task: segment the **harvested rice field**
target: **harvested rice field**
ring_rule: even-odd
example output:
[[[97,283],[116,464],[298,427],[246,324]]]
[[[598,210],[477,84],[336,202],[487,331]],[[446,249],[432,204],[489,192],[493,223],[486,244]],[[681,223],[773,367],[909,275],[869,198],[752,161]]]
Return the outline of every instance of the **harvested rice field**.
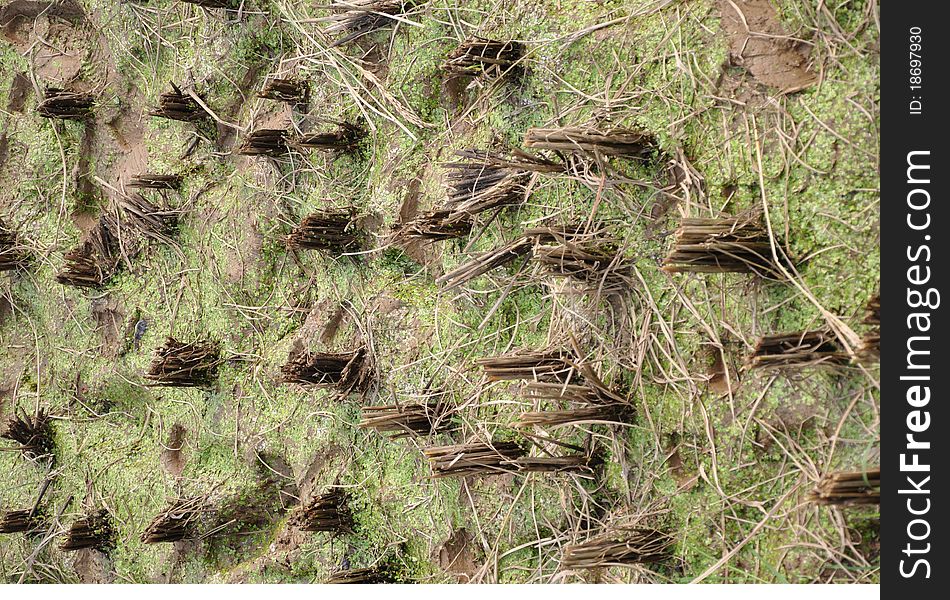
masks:
[[[880,470],[879,11],[877,0],[331,0],[9,0],[0,7],[0,579],[4,583],[878,583]]]

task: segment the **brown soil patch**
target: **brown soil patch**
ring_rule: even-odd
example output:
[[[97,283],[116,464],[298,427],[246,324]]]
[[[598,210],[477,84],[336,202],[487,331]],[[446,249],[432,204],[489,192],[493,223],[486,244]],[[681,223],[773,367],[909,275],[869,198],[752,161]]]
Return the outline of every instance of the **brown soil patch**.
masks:
[[[720,5],[722,17],[722,26],[729,38],[731,59],[735,65],[746,68],[758,82],[777,89],[784,93],[792,93],[806,88],[816,83],[818,78],[808,69],[808,46],[800,42],[788,39],[775,10],[768,0],[721,0]]]
[[[2,325],[8,318],[12,316],[13,312],[13,306],[9,299],[5,296],[0,296],[0,325]]]
[[[263,247],[264,238],[254,225],[246,229],[246,238],[234,248],[228,248],[225,264],[225,273],[229,281],[233,283],[238,283],[244,280],[250,272],[259,261]],[[248,215],[247,219],[252,220],[252,216]]]
[[[25,73],[19,72],[12,79],[8,95],[8,101],[7,110],[10,112],[22,112],[26,102],[33,90],[32,83]]]
[[[179,423],[175,423],[170,430],[168,436],[166,443],[161,453],[160,459],[163,469],[170,475],[177,478],[183,471],[187,461],[183,451],[184,443],[187,433],[186,428]]]
[[[112,118],[104,122],[121,151],[117,157],[115,165],[112,170],[114,174],[112,178],[115,186],[121,189],[131,177],[147,170],[148,160],[148,153],[144,139],[144,127],[139,117],[133,117],[129,112],[117,112]]]
[[[50,18],[57,19],[76,25],[84,23],[86,18],[82,8],[76,0],[63,0],[59,2],[47,2],[32,0],[15,0],[0,9],[0,29],[4,38],[13,43],[22,43],[26,40],[18,36],[24,30],[29,30],[37,19],[49,20]]]
[[[335,337],[346,316],[346,312],[343,306],[338,306],[334,312],[330,316],[326,323],[320,336],[321,343],[329,345]]]
[[[707,355],[708,366],[706,374],[709,377],[708,382],[709,390],[716,394],[726,394],[730,392],[730,386],[734,387],[737,382],[738,373],[733,370],[729,369],[726,359],[722,350],[713,346],[707,346]]]
[[[328,299],[320,302],[311,309],[299,330],[290,352],[291,358],[303,351],[316,348],[320,345],[330,348],[340,330],[348,325],[348,313],[341,305]]]
[[[106,297],[91,301],[91,307],[92,317],[96,324],[96,328],[102,338],[101,354],[106,357],[115,357],[119,352],[123,339],[126,314],[118,300],[112,297]]]
[[[260,64],[251,64],[237,86],[235,99],[228,105],[220,116],[223,120],[233,123],[238,123],[241,110],[248,100],[255,97],[257,85],[262,67]],[[217,130],[218,134],[216,145],[218,152],[229,152],[233,147],[237,137],[237,131],[231,127],[217,122]]]
[[[70,217],[73,223],[80,231],[82,235],[81,238],[84,239],[87,235],[96,225],[98,221],[98,218],[96,214],[83,210],[79,210],[77,209],[70,214]]]
[[[79,158],[73,170],[73,176],[76,182],[77,192],[80,198],[85,202],[89,201],[97,195],[98,191],[98,187],[93,181],[90,176],[92,171],[91,163],[95,150],[100,146],[97,142],[97,133],[96,128],[92,122],[86,122],[80,144],[80,149]]]
[[[258,469],[260,475],[266,485],[273,485],[277,491],[277,496],[282,510],[286,510],[297,504],[299,497],[299,491],[295,479],[293,468],[284,456],[273,452],[263,451],[254,451],[252,461],[252,466]]]
[[[670,474],[678,485],[681,491],[691,489],[698,481],[695,472],[690,472],[687,468],[680,452],[681,447],[678,434],[672,434],[664,445],[667,455],[665,466],[669,468]]]
[[[5,165],[8,155],[9,149],[9,141],[6,132],[0,132],[0,169]]]
[[[455,75],[447,75],[442,82],[442,94],[440,94],[440,104],[444,108],[451,114],[458,117],[464,110],[468,102],[468,86],[470,82],[469,78]]]
[[[312,497],[314,491],[320,484],[320,478],[328,464],[341,452],[341,447],[334,445],[330,445],[315,454],[307,468],[299,478],[298,482],[299,498],[302,502],[308,500]]]
[[[86,37],[80,29],[88,22],[80,4],[74,0],[66,0],[62,2],[43,2],[28,0],[17,0],[0,9],[0,29],[3,37],[21,51],[31,48],[36,42],[34,59],[34,72],[40,79],[62,83],[68,82],[76,78],[89,51],[85,46]]]
[[[440,568],[449,573],[455,575],[460,583],[468,583],[476,572],[475,554],[472,548],[473,537],[464,527],[454,531],[450,537],[441,545],[437,552],[437,556]]]
[[[363,53],[361,60],[361,66],[366,69],[381,81],[385,81],[389,71],[389,65],[388,58],[384,50],[385,47],[371,40],[369,36],[358,39],[355,44]]]
[[[76,552],[76,556],[72,566],[79,578],[80,583],[87,584],[103,584],[112,583],[115,578],[112,561],[107,554],[95,549],[82,549]]]
[[[5,373],[3,377],[0,381],[0,419],[4,418],[7,412],[7,405],[12,398],[15,387],[13,380],[7,380]],[[10,411],[12,414],[12,405]]]
[[[400,242],[399,246],[406,255],[418,264],[431,268],[435,276],[441,275],[442,269],[442,262],[439,244],[428,244],[420,240],[411,240],[404,242]],[[403,181],[399,182],[390,189],[394,190],[405,186],[406,194],[399,210],[399,222],[403,223],[410,221],[421,213],[420,203],[422,179],[417,177],[407,183]]]
[[[384,295],[377,299],[375,309],[372,313],[382,316],[388,316],[397,310],[403,308],[404,304],[400,299]]]

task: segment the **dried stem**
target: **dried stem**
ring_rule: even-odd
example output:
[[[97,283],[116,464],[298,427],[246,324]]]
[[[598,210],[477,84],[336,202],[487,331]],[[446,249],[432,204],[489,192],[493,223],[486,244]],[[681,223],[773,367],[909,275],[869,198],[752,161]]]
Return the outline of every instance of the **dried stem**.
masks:
[[[784,279],[781,270],[772,259],[772,245],[766,232],[756,220],[739,218],[691,218],[683,219],[675,234],[674,246],[663,264],[663,270],[671,272],[726,273],[754,273],[770,279]]]
[[[281,369],[282,382],[325,387],[334,386],[344,393],[364,391],[369,383],[369,369],[366,347],[361,347],[353,351],[342,353],[302,353],[290,359]]]
[[[764,336],[757,343],[746,364],[748,369],[797,368],[820,364],[841,364],[847,362],[850,358],[847,353],[841,352],[836,342],[837,338],[832,332],[825,330],[812,331]]]
[[[206,510],[204,498],[194,497],[171,502],[166,510],[156,516],[143,533],[140,539],[146,544],[174,542],[192,538],[196,535],[197,523],[201,513]]]
[[[77,520],[69,528],[66,539],[60,548],[65,551],[71,551],[89,548],[105,551],[115,547],[115,532],[113,527],[111,514],[105,509],[100,509]]]
[[[528,130],[524,137],[525,147],[546,150],[553,150],[562,152],[595,154],[643,158],[649,156],[656,147],[656,142],[651,135],[641,132],[619,128],[602,131],[585,127],[567,127],[563,128],[533,128]]]
[[[348,252],[358,251],[362,245],[362,237],[357,228],[356,209],[352,207],[338,210],[317,212],[306,216],[287,238],[287,244],[288,248],[299,250],[319,250],[334,256],[338,256]]]
[[[92,114],[95,100],[92,94],[72,92],[52,87],[45,90],[44,98],[37,107],[37,113],[43,118],[82,121],[88,119]]]
[[[452,51],[443,65],[444,70],[457,76],[475,76],[498,77],[507,73],[515,68],[524,55],[524,45],[519,42],[513,41],[502,42],[481,38],[474,38],[465,41]]]
[[[353,524],[352,514],[349,508],[349,496],[343,489],[335,488],[328,492],[313,498],[304,505],[300,506],[290,520],[302,531],[318,532],[345,533],[352,530]]]
[[[671,537],[655,529],[643,528],[621,528],[616,530],[596,536],[584,542],[566,546],[560,564],[562,569],[593,569],[614,566],[626,566],[659,562],[668,559],[673,541]]]
[[[219,345],[215,342],[200,340],[187,343],[181,342],[172,337],[168,337],[164,345],[158,349],[145,377],[154,386],[181,387],[206,387],[212,385],[217,378],[217,370],[221,363]]]
[[[824,475],[809,496],[809,500],[818,504],[843,506],[876,504],[880,504],[880,468],[876,468],[865,471],[843,472],[835,472]]]

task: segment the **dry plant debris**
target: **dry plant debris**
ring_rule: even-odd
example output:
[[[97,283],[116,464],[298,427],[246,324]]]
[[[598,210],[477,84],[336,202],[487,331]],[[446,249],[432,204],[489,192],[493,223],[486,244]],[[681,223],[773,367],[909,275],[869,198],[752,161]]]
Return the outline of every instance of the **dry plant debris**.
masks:
[[[362,418],[359,424],[359,428],[376,430],[394,439],[409,436],[424,436],[438,431],[447,429],[451,424],[446,417],[446,411],[444,406],[438,403],[430,404],[415,404],[376,406],[366,406],[362,408]]]
[[[115,273],[119,265],[119,222],[112,214],[104,214],[85,240],[65,254],[65,266],[61,272],[56,275],[56,279],[60,284],[78,287],[99,288],[105,285]]]
[[[309,101],[310,87],[307,81],[295,79],[275,77],[270,77],[266,80],[262,89],[258,94],[259,98],[267,99],[294,104],[306,105]]]
[[[355,208],[345,208],[318,212],[307,215],[294,229],[288,236],[286,243],[288,248],[296,250],[318,250],[334,256],[339,256],[348,252],[355,252],[361,249],[362,237],[358,228]]]
[[[861,360],[868,362],[872,362],[880,359],[880,293],[878,292],[869,301],[866,307],[866,311],[862,323],[869,326],[869,330],[863,335],[857,351],[857,357]]]
[[[193,538],[197,535],[197,525],[202,514],[207,511],[205,500],[199,497],[179,499],[170,503],[167,508],[153,519],[141,536],[141,541],[147,544],[175,542]]]
[[[564,153],[572,153],[639,158],[647,158],[653,153],[656,147],[655,139],[647,133],[621,128],[615,128],[602,131],[585,127],[566,127],[564,128],[532,128],[527,130],[524,137],[524,146],[534,149],[558,151]]]
[[[458,267],[454,270],[437,278],[436,282],[443,285],[443,289],[447,291],[462,285],[475,278],[492,270],[508,264],[520,258],[530,254],[534,246],[534,240],[522,238],[501,247],[481,254],[471,260]]]
[[[133,188],[167,190],[178,190],[182,182],[182,175],[149,173],[145,172],[134,176],[124,185]]]
[[[595,289],[603,293],[617,293],[629,288],[632,284],[628,272],[628,266],[611,240],[596,240],[580,242],[565,242],[558,244],[536,246],[533,255],[533,260],[542,266],[549,276],[568,278],[591,289]]]
[[[563,456],[553,456],[533,457],[527,456],[526,446],[517,442],[496,442],[492,443],[474,443],[424,448],[424,453],[429,462],[433,478],[456,477],[466,477],[476,475],[498,475],[508,473],[576,473],[591,474],[601,461],[597,457],[582,453]]]
[[[766,233],[756,219],[742,218],[684,218],[675,233],[674,245],[663,264],[663,270],[670,272],[719,273],[754,273],[766,278],[779,279],[785,278],[773,257],[772,245]],[[776,248],[780,260],[787,262],[780,249]]]
[[[797,368],[823,364],[835,365],[847,362],[850,357],[839,349],[835,335],[827,330],[816,330],[812,331],[771,335],[760,338],[745,365],[750,369]]]
[[[112,522],[112,517],[108,510],[101,509],[76,520],[70,527],[66,535],[66,540],[61,544],[60,549],[66,551],[72,551],[90,548],[103,551],[113,548],[115,544],[115,533]]]
[[[372,567],[340,571],[332,575],[326,582],[328,584],[390,584],[399,582],[397,578],[388,567],[383,566],[381,567]]]
[[[460,214],[445,210],[435,210],[423,214],[406,222],[397,223],[393,229],[393,242],[404,242],[416,240],[433,242],[452,239],[469,235],[473,226],[473,222],[470,216],[464,213]]]
[[[630,421],[630,407],[619,404],[605,404],[559,410],[534,411],[522,413],[514,424],[518,427],[530,427],[534,426],[547,427],[571,424],[597,422],[607,422],[611,423],[626,422]]]
[[[366,133],[362,126],[352,123],[341,123],[336,130],[324,132],[314,132],[301,135],[295,139],[295,144],[303,148],[337,151],[351,151],[356,148]]]
[[[526,453],[524,446],[515,442],[497,442],[493,443],[473,443],[424,448],[424,454],[429,461],[433,478],[454,477],[462,477],[474,475],[502,474],[518,470],[512,466],[512,461],[522,458]]]
[[[219,346],[216,342],[205,340],[198,340],[191,342],[182,342],[172,337],[168,337],[164,345],[158,349],[145,376],[152,386],[181,387],[208,387],[216,381],[218,368],[221,363]]]
[[[331,37],[341,35],[333,42],[331,47],[342,45],[397,22],[392,16],[402,14],[415,5],[416,0],[335,0],[328,8],[335,13],[321,20],[327,24],[323,30],[326,35]]]
[[[876,504],[880,504],[880,467],[866,471],[836,472],[825,474],[820,480],[816,487],[809,495],[809,500],[818,504],[843,506]]]
[[[159,103],[157,108],[153,109],[148,113],[152,116],[183,122],[194,123],[204,120],[210,116],[205,110],[191,95],[183,93],[176,84],[170,83],[172,91],[162,93],[159,97]]]
[[[305,504],[298,507],[290,519],[295,526],[302,531],[315,532],[346,533],[352,529],[354,523],[349,506],[350,497],[342,488],[335,488],[323,494],[313,498]]]
[[[20,412],[9,419],[5,429],[0,437],[16,442],[24,456],[32,460],[46,460],[52,458],[55,448],[52,424],[52,420],[48,412],[41,407],[34,416],[25,415]]]
[[[366,347],[361,347],[351,351],[340,353],[314,352],[303,352],[292,358],[281,368],[281,380],[285,383],[326,387],[335,387],[344,393],[361,392],[368,387],[370,374]]]
[[[632,527],[620,528],[595,536],[584,542],[565,546],[560,565],[562,569],[578,570],[583,569],[598,569],[613,566],[628,566],[660,562],[669,559],[674,538],[656,529]]]
[[[238,3],[234,0],[179,0],[184,3],[196,5],[206,9],[231,9],[236,7]]]
[[[37,106],[37,113],[43,118],[82,121],[92,116],[95,100],[91,94],[74,92],[52,87],[46,89],[43,101]]]
[[[474,215],[496,207],[519,204],[525,198],[530,174],[526,171],[504,166],[500,166],[485,153],[475,150],[456,151],[458,157],[465,160],[445,163],[444,167],[448,169],[446,177],[448,188],[448,197],[443,209],[449,211]]]
[[[45,525],[45,519],[35,511],[30,509],[18,509],[3,512],[0,516],[0,534],[6,534],[19,533],[32,534],[42,530]]]
[[[578,377],[577,372],[572,363],[572,357],[569,352],[554,348],[539,351],[527,350],[522,349],[505,355],[476,359],[475,364],[483,368],[488,381],[523,380],[566,382],[574,377]]]
[[[476,76],[499,77],[513,70],[523,58],[525,49],[522,43],[514,41],[503,42],[480,38],[473,38],[465,41],[452,51],[443,65],[445,71],[458,76]]]
[[[30,260],[31,254],[15,231],[9,228],[4,221],[0,218],[0,272],[18,270],[26,267]]]
[[[171,243],[171,238],[177,230],[179,221],[182,211],[158,206],[139,194],[132,194],[121,197],[119,205],[131,225],[147,237],[166,243]]]
[[[238,154],[252,156],[267,156],[273,158],[278,158],[287,155],[291,150],[289,143],[290,139],[289,131],[282,129],[269,129],[268,128],[255,130],[247,136],[238,150]]]

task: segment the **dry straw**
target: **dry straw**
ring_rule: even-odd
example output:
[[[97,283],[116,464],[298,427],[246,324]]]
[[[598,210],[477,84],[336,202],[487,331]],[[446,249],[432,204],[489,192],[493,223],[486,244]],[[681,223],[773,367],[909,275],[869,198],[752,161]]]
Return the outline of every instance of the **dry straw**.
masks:
[[[168,190],[177,190],[181,187],[182,181],[182,176],[174,174],[159,174],[146,172],[135,175],[126,183],[126,187],[145,189]]]
[[[72,551],[91,548],[96,550],[105,551],[115,546],[115,531],[113,527],[111,514],[105,509],[100,509],[77,520],[71,525],[66,535],[66,539],[60,547],[63,551]]]
[[[796,368],[822,364],[832,365],[846,363],[850,358],[848,354],[840,351],[836,336],[828,330],[815,330],[804,332],[788,333],[765,336],[759,339],[752,353],[746,361],[746,367],[750,369]]]
[[[308,502],[300,506],[291,518],[292,522],[302,531],[315,532],[345,533],[352,530],[353,520],[349,505],[349,496],[342,488],[336,488],[313,498]]]
[[[207,510],[204,499],[199,497],[181,499],[171,502],[167,508],[153,519],[141,536],[141,540],[146,544],[174,542],[194,538],[197,534],[197,525],[201,514]]]
[[[671,272],[718,273],[752,273],[772,279],[783,279],[781,267],[774,262],[771,243],[767,233],[756,219],[748,218],[690,218],[682,220],[676,232],[673,248],[663,263],[663,270]]]
[[[417,404],[374,406],[367,406],[362,408],[362,418],[358,427],[365,429],[372,429],[389,436],[394,439],[409,436],[423,436],[449,428],[451,424],[446,417],[446,411],[443,405],[439,403],[431,404]]]
[[[291,358],[281,369],[281,380],[286,383],[324,387],[335,387],[343,393],[362,392],[368,387],[370,374],[366,347],[361,347],[351,351],[340,353],[316,352],[305,352]]]
[[[217,378],[218,367],[221,363],[219,345],[215,342],[204,340],[198,340],[191,342],[182,342],[172,337],[168,337],[164,345],[158,348],[148,371],[145,376],[152,386],[179,387],[206,387],[212,385]]]
[[[262,89],[258,94],[259,98],[267,99],[294,104],[307,104],[309,99],[310,89],[308,82],[295,79],[272,77],[267,78]]]
[[[105,285],[116,272],[119,262],[119,222],[112,214],[104,214],[99,220],[97,224],[89,233],[85,240],[65,254],[65,266],[55,277],[60,284],[78,287],[99,288]]]
[[[328,211],[321,211],[307,215],[294,229],[287,238],[287,247],[296,250],[317,250],[322,251],[332,256],[339,256],[348,252],[360,251],[362,239],[358,227],[355,208],[350,207]]]
[[[565,153],[575,153],[643,158],[652,154],[656,147],[655,139],[649,134],[628,129],[618,128],[602,130],[586,127],[566,127],[562,128],[532,128],[527,130],[524,137],[524,145],[531,149],[557,151]]]
[[[52,458],[55,448],[51,416],[43,409],[39,409],[33,417],[18,411],[8,421],[5,429],[0,437],[16,442],[23,455],[32,460],[44,460]]]
[[[194,123],[201,121],[210,116],[198,102],[188,94],[183,93],[176,84],[170,83],[173,91],[162,93],[159,98],[158,107],[149,111],[149,115],[172,120]]]
[[[27,248],[23,245],[19,235],[12,229],[8,227],[4,221],[0,218],[0,272],[18,270],[26,267],[31,258],[31,254]]]
[[[628,566],[660,562],[669,559],[673,538],[658,530],[650,528],[630,527],[632,528],[617,528],[610,531],[593,537],[583,542],[566,546],[563,553],[560,564],[561,568],[571,570],[604,568],[614,566]]]
[[[73,92],[57,88],[46,88],[43,100],[37,105],[37,112],[42,118],[82,121],[92,116],[95,100],[91,94],[85,93]]]
[[[809,500],[819,504],[844,506],[857,505],[880,504],[880,469],[876,468],[865,471],[835,472],[824,475],[809,496]]]
[[[340,36],[332,43],[331,47],[342,45],[385,27],[396,23],[398,19],[393,17],[404,13],[415,4],[417,0],[336,0],[328,7],[333,14],[320,20],[325,24],[323,32],[329,37]]]
[[[481,38],[472,38],[461,43],[456,49],[451,52],[443,65],[444,70],[456,76],[477,76],[498,77],[514,70],[524,56],[525,47],[522,43],[515,41],[498,41]]]

